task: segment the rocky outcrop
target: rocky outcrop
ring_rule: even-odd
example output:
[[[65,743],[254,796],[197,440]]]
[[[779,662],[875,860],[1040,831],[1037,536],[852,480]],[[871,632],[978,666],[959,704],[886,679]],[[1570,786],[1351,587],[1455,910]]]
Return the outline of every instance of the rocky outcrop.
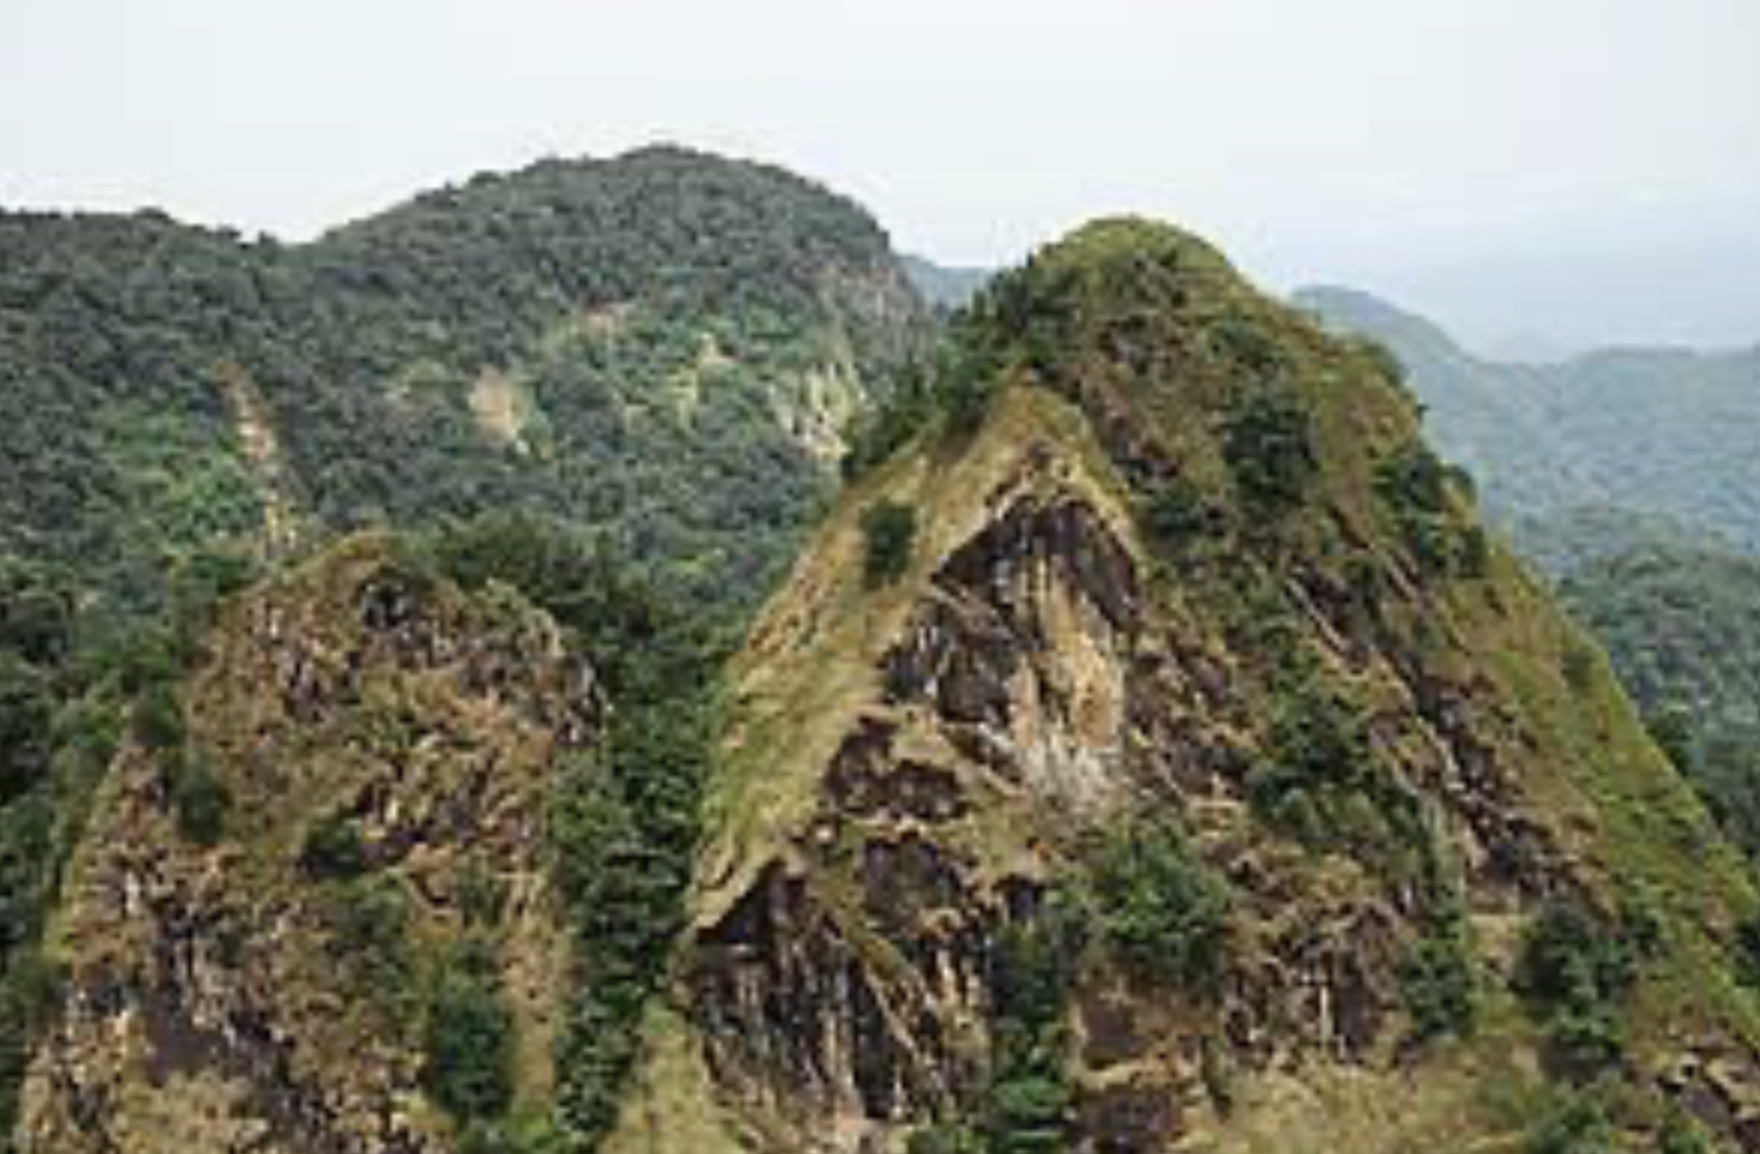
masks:
[[[542,805],[550,760],[595,738],[603,707],[590,667],[566,650],[548,620],[521,606],[473,604],[369,542],[250,597],[223,616],[209,657],[188,686],[189,747],[177,756],[134,748],[121,757],[79,860],[59,946],[68,971],[64,1007],[32,1064],[19,1143],[25,1154],[283,1152],[287,1154],[428,1154],[453,1148],[448,1126],[422,1098],[422,1058],[411,1037],[410,1003],[428,958],[472,916],[470,885],[499,891],[504,979],[525,1036],[542,1055],[563,973],[540,867]],[[199,758],[232,797],[224,834],[210,849],[190,842],[174,820],[173,776]],[[318,880],[302,857],[308,831],[325,819],[347,821],[358,833],[362,877],[348,883]]]
[[[1636,983],[1703,990],[1703,1003],[1661,1018],[1642,994],[1613,1007],[1631,1041],[1617,1072],[1647,1102],[1664,1093],[1732,1143],[1750,1145],[1749,1046],[1734,1041],[1668,1066],[1683,1040],[1752,1018],[1752,1008],[1716,992],[1717,934],[1753,896],[1604,673],[1569,657],[1581,644],[1541,591],[1490,545],[1467,567],[1448,560],[1451,542],[1476,540],[1470,500],[1444,479],[1439,495],[1404,492],[1402,464],[1424,460],[1412,403],[1361,349],[1336,344],[1243,286],[1216,254],[1166,229],[1122,221],[1094,228],[999,284],[982,355],[1003,365],[982,429],[920,444],[850,495],[755,634],[742,672],[728,749],[739,768],[701,884],[678,992],[704,1058],[714,1110],[757,1151],[895,1152],[930,1124],[983,1124],[999,1056],[999,962],[1016,929],[1094,898],[1095,844],[1150,813],[1179,824],[1189,852],[1229,893],[1220,976],[1183,984],[1131,958],[1090,919],[1078,944],[1060,1043],[1074,1098],[1063,1128],[1075,1151],[1258,1150],[1301,1134],[1318,1148],[1370,1151],[1521,1144],[1524,1125],[1488,1106],[1502,1094],[1567,1094],[1547,1060],[1544,1015],[1514,988],[1524,928],[1547,905],[1574,902],[1611,924],[1629,907],[1661,919]],[[861,576],[861,510],[882,499],[916,506],[918,553],[898,587],[876,590]],[[1441,1043],[1420,1028],[1416,1006],[1464,980],[1482,1006],[1479,1031]],[[627,1136],[619,1151],[667,1146],[665,1127]],[[1685,844],[1712,845],[1697,876]],[[1645,905],[1665,886],[1676,909]]]

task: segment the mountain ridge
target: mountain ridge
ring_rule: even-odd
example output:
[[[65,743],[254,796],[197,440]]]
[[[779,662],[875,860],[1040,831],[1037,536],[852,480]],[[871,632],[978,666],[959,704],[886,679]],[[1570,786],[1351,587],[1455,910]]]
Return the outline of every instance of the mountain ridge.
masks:
[[[679,972],[611,1150],[1163,1149],[1259,1150],[1294,1139],[1323,1148],[1376,1151],[1447,1142],[1515,1148],[1549,1125],[1656,1135],[1696,1127],[1670,1112],[1717,1100],[1703,1124],[1751,1144],[1758,1103],[1743,1100],[1760,1028],[1725,959],[1756,899],[1738,861],[1648,739],[1600,658],[1514,560],[1475,535],[1466,493],[1423,459],[1415,405],[1370,350],[1330,339],[1243,285],[1214,251],[1169,228],[1116,220],[1080,230],[998,281],[965,324],[968,376],[942,382],[945,408],[900,452],[856,481],[763,616],[736,667],[731,715]],[[1638,893],[1654,895],[1661,935],[1635,981],[1603,988],[1623,1058],[1576,1075],[1557,1014],[1520,977],[1553,919],[1589,918],[1609,941],[1627,941]],[[873,574],[875,509],[914,510],[916,531],[903,566]],[[1042,994],[1015,965],[1051,965],[1068,997]],[[1470,1011],[1452,1001],[1465,965]]]
[[[266,508],[295,509],[309,530],[426,522],[518,504],[596,524],[636,552],[699,568],[732,565],[741,585],[761,590],[826,484],[847,418],[928,340],[929,320],[877,223],[854,203],[782,170],[675,149],[649,149],[607,162],[550,162],[429,194],[296,247],[180,225],[161,214],[86,217],[0,216],[0,383],[24,418],[5,429],[0,548],[79,568],[82,558],[104,558],[91,584],[125,605],[153,602],[176,558],[215,545],[251,549],[262,535]],[[271,430],[282,467],[278,483],[248,451],[253,431]]]

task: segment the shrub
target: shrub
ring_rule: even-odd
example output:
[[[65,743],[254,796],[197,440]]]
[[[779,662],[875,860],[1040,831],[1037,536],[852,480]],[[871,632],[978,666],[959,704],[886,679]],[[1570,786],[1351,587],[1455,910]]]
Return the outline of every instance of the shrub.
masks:
[[[1601,1107],[1588,1097],[1573,1095],[1549,1109],[1529,1134],[1524,1144],[1524,1154],[1618,1154],[1619,1149],[1613,1129]]]
[[[1567,646],[1562,657],[1562,673],[1572,689],[1582,693],[1592,687],[1597,664],[1594,651],[1586,641],[1574,638]]]
[[[336,894],[332,922],[334,952],[351,964],[361,988],[391,999],[387,1007],[400,1010],[412,974],[408,943],[409,911],[406,898],[393,880],[383,879],[360,879],[340,888]]]
[[[1227,416],[1223,432],[1223,453],[1237,488],[1251,502],[1271,512],[1301,503],[1318,464],[1312,443],[1312,419],[1307,409],[1295,400],[1264,389],[1252,393]]]
[[[1760,914],[1746,919],[1737,926],[1732,952],[1736,978],[1750,988],[1760,992]]]
[[[1651,738],[1676,769],[1684,773],[1693,771],[1695,761],[1694,752],[1695,742],[1691,711],[1675,704],[1645,714],[1644,720],[1646,728]]]
[[[1365,777],[1370,753],[1361,717],[1353,705],[1323,686],[1309,681],[1297,686],[1283,697],[1273,722],[1269,751],[1272,762],[1282,772],[1312,786],[1351,786]]]
[[[357,823],[342,814],[331,814],[320,819],[309,830],[302,848],[300,860],[302,869],[312,877],[327,879],[351,879],[365,872],[367,864],[365,847]]]
[[[904,574],[909,565],[917,528],[916,512],[912,506],[891,500],[883,500],[868,508],[862,515],[860,525],[864,541],[864,578],[872,589],[894,582]]]
[[[513,1018],[503,999],[491,954],[481,947],[469,947],[443,970],[428,1009],[424,1038],[425,1084],[433,1099],[460,1122],[497,1118],[505,1113],[512,1100]]]
[[[1455,518],[1448,501],[1451,486],[1470,492],[1470,481],[1463,472],[1446,467],[1423,443],[1414,441],[1377,466],[1375,480],[1377,493],[1390,512],[1415,559],[1422,569],[1471,577],[1483,576],[1489,564],[1489,544],[1482,530]]]
[[[1075,910],[1052,897],[1032,920],[1008,926],[998,939],[993,967],[992,1075],[984,1096],[982,1136],[985,1149],[995,1154],[1051,1154],[1068,1148],[1068,1129],[1076,1092],[1067,1065],[1066,1003],[1085,930]]]
[[[1189,850],[1182,832],[1171,821],[1151,820],[1132,822],[1106,839],[1092,873],[1098,927],[1132,967],[1155,979],[1190,988],[1207,987],[1219,977],[1225,955],[1230,901],[1226,887]]]
[[[1433,452],[1420,442],[1412,442],[1403,447],[1390,458],[1379,463],[1376,469],[1376,490],[1384,502],[1398,514],[1441,514],[1447,511],[1447,470]]]
[[[212,847],[223,837],[232,802],[231,793],[203,757],[186,754],[175,758],[169,774],[168,789],[175,823],[181,836],[200,847]]]
[[[1552,1056],[1574,1074],[1592,1074],[1616,1063],[1624,1050],[1618,1005],[1637,977],[1640,952],[1622,926],[1605,924],[1575,903],[1560,903],[1544,909],[1529,928],[1518,964],[1517,988],[1541,1014]]]
[[[1677,1108],[1670,1112],[1663,1124],[1657,1137],[1657,1154],[1714,1154],[1713,1148],[1701,1128],[1685,1110]]]
[[[1139,521],[1151,542],[1162,549],[1173,549],[1185,544],[1188,539],[1204,531],[1208,522],[1208,512],[1195,488],[1180,478],[1172,477],[1158,482],[1139,508]]]
[[[146,687],[136,701],[132,719],[132,731],[143,747],[154,752],[167,752],[181,748],[187,735],[184,713],[175,688],[168,682],[154,682]]]
[[[1416,943],[1401,969],[1401,989],[1406,1008],[1411,1018],[1415,1037],[1424,1040],[1449,1034],[1464,1036],[1471,1033],[1475,1022],[1478,978],[1464,926],[1451,926],[1446,930],[1426,936]]]

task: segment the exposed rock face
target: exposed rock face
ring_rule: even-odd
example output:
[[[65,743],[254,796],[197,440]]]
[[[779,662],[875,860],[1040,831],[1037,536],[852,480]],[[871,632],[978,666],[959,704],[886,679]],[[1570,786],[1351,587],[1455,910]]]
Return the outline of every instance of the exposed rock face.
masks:
[[[1656,861],[1679,861],[1678,829],[1707,829],[1603,675],[1560,672],[1575,636],[1528,581],[1496,556],[1473,578],[1441,572],[1400,537],[1376,463],[1417,443],[1410,403],[1341,348],[1252,302],[1231,315],[1233,282],[1215,257],[1180,250],[1167,264],[1189,280],[1155,307],[1200,315],[1165,327],[1135,298],[1070,306],[1069,354],[1025,353],[1033,384],[1004,389],[980,434],[956,452],[940,446],[857,494],[803,563],[756,635],[732,757],[770,809],[742,818],[711,858],[679,990],[726,1126],[758,1151],[899,1151],[915,1129],[952,1118],[971,1121],[994,1070],[999,945],[1008,927],[1036,920],[1050,892],[1079,890],[1095,837],[1134,813],[1176,814],[1198,856],[1231,893],[1226,968],[1214,988],[1182,988],[1142,974],[1096,942],[1068,993],[1068,1064],[1077,1089],[1068,1142],[1078,1151],[1263,1150],[1267,1135],[1312,1132],[1325,1148],[1377,1151],[1519,1139],[1475,1077],[1526,1085],[1545,1078],[1533,1028],[1510,988],[1521,927],[1548,901],[1617,909]],[[1329,441],[1302,507],[1279,518],[1229,492],[1224,451],[1212,442],[1241,392],[1299,364],[1313,379],[1306,399]],[[1277,722],[1315,684],[1345,700],[1361,728],[1360,778],[1301,782],[1320,819],[1303,829],[1263,801],[1264,771],[1280,769]],[[1474,1038],[1446,1071],[1415,1036],[1406,974],[1416,949],[1438,932],[1465,934],[1500,1024]],[[1742,1083],[1754,1050],[1742,1042],[1658,1076],[1657,1055],[1701,1026],[1669,1021],[1659,1047],[1635,1024],[1629,1074],[1684,1104],[1714,1131],[1752,1147]],[[862,589],[853,526],[875,490],[918,507],[920,551],[903,589],[876,596]],[[1214,485],[1190,542],[1147,541],[1134,502],[1197,477]],[[1749,900],[1717,849],[1701,908],[1678,933],[1700,933]],[[1051,269],[1046,281],[1109,293],[1152,263],[1136,253],[1098,268]],[[1253,385],[1223,384],[1222,346],[1249,362]],[[665,1125],[627,1133],[617,1152],[668,1145]]]
[[[79,861],[63,932],[69,975],[61,1021],[39,1049],[28,1086],[21,1146],[28,1154],[282,1152],[302,1154],[423,1154],[452,1148],[445,1124],[421,1096],[422,1065],[406,1018],[411,989],[382,988],[387,980],[415,983],[417,970],[372,970],[343,925],[352,915],[341,884],[315,881],[300,860],[306,830],[336,814],[358,828],[367,880],[397,897],[411,958],[455,932],[467,915],[469,878],[487,879],[504,893],[504,980],[540,1069],[562,973],[539,867],[541,806],[550,759],[595,737],[602,707],[590,667],[564,650],[552,626],[528,610],[476,605],[407,572],[369,543],[252,597],[225,615],[212,654],[189,688],[190,758],[202,757],[233,796],[225,834],[211,850],[189,843],[171,817],[168,757],[136,749],[123,755]]]

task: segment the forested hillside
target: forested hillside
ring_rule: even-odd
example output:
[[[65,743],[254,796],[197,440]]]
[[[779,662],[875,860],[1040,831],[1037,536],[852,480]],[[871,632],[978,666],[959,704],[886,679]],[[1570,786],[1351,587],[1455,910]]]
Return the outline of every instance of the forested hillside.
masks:
[[[1340,329],[1372,338],[1393,352],[1428,411],[1427,424],[1445,455],[1469,468],[1495,517],[1527,557],[1558,579],[1564,605],[1595,634],[1652,726],[1735,840],[1753,857],[1760,857],[1760,561],[1757,557],[1760,479],[1760,353],[1710,355],[1660,350],[1608,351],[1545,366],[1498,365],[1468,355],[1437,326],[1361,293],[1330,289],[1299,293],[1297,301]]]
[[[1479,480],[1487,506],[1526,552],[1558,571],[1597,555],[1619,552],[1636,542],[1628,526],[1633,518],[1677,539],[1723,538],[1747,550],[1760,549],[1760,457],[1760,348],[1716,354],[1664,349],[1613,349],[1547,365],[1500,364],[1473,356],[1433,324],[1360,292],[1327,288],[1298,292],[1296,301],[1340,330],[1369,337],[1394,352],[1430,413],[1427,426],[1444,456],[1465,467]],[[1554,538],[1561,521],[1572,530],[1567,547]],[[1596,521],[1613,530],[1605,537],[1582,531]]]
[[[188,227],[163,217],[0,215],[0,550],[65,567],[122,607],[156,603],[173,563],[215,545],[286,552],[352,526],[421,523],[515,506],[587,527],[691,591],[748,600],[765,587],[824,491],[845,421],[926,338],[926,314],[875,222],[853,204],[781,170],[656,148],[607,162],[543,162],[515,175],[478,177],[297,247]]]

